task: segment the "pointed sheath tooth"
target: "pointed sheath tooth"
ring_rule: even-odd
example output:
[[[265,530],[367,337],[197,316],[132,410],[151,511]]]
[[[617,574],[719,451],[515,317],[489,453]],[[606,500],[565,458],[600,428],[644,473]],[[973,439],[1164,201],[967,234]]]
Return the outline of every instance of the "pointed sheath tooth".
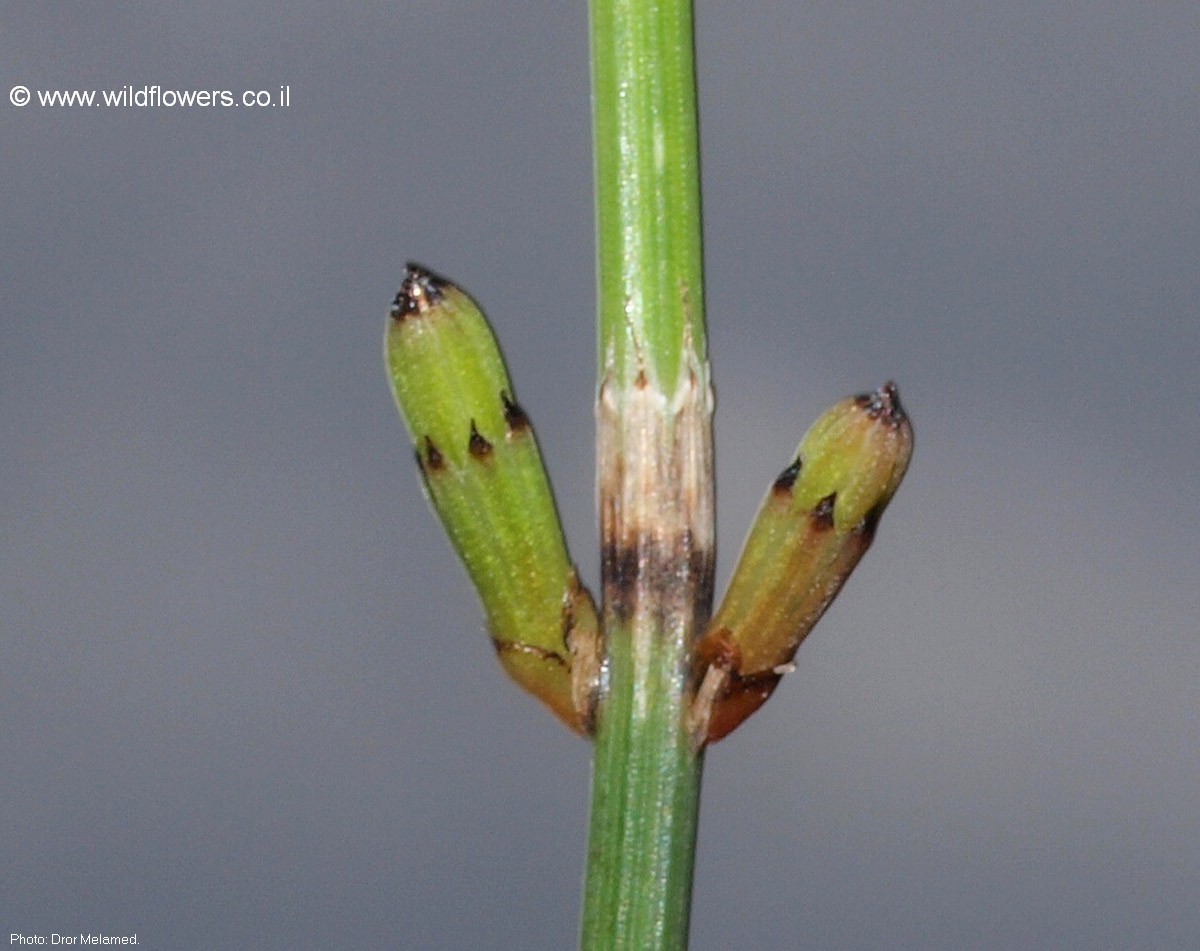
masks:
[[[492,332],[476,304],[459,288],[425,268],[410,264],[392,305],[386,331],[385,357],[394,397],[411,435],[427,494],[481,598],[491,637],[501,663],[512,678],[550,707],[572,729],[586,734],[590,728],[598,620],[591,596],[581,584],[569,559],[548,481],[528,417],[520,407]]]
[[[710,743],[729,733],[768,699],[807,634],[820,618],[871,543],[880,516],[897,489],[910,462],[914,432],[890,381],[875,392],[843,400],[824,413],[807,432],[793,461],[774,482],[751,529],[725,597],[695,650],[698,682],[712,666],[727,672],[723,686],[717,693],[708,717],[707,739]]]

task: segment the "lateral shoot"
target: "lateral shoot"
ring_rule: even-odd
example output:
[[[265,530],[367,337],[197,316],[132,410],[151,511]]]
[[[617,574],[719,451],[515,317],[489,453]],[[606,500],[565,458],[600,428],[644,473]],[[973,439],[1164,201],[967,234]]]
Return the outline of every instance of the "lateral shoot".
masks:
[[[386,332],[385,356],[393,394],[411,435],[426,493],[481,598],[491,638],[501,664],[514,680],[548,706],[572,731],[590,734],[595,711],[599,666],[599,623],[594,603],[570,560],[549,483],[530,421],[517,399],[492,331],[476,303],[455,285],[416,264],[410,264],[391,308]]]
[[[793,460],[770,487],[748,536],[725,597],[696,648],[693,674],[698,691],[691,719],[696,743],[714,742],[728,734],[765,703],[791,665],[798,647],[821,617],[872,542],[879,520],[905,474],[913,450],[913,430],[893,382],[873,392],[843,400],[824,413],[805,435]]]

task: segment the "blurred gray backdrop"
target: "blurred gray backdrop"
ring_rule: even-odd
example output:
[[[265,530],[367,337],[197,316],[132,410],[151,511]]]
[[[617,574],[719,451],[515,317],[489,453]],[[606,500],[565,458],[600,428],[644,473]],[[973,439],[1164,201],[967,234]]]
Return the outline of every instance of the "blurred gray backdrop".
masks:
[[[597,577],[592,479],[593,251],[585,4],[577,3],[0,3],[3,90],[27,85],[35,101],[0,107],[4,223],[0,264],[0,856],[0,932],[135,933],[148,949],[255,948],[563,949],[575,943],[590,752],[503,678],[483,634],[479,607],[424,501],[380,362],[384,317],[407,257],[459,280],[489,311],[542,441],[574,552],[591,582]],[[708,756],[692,942],[695,949],[1184,949],[1198,946],[1200,877],[1200,410],[1194,366],[1200,347],[1200,6],[1192,2],[700,2],[697,7],[711,349],[718,395],[720,587],[760,498],[815,415],[838,398],[895,377],[918,429],[915,462],[871,552],[765,711]],[[38,90],[291,88],[288,108],[40,107]]]

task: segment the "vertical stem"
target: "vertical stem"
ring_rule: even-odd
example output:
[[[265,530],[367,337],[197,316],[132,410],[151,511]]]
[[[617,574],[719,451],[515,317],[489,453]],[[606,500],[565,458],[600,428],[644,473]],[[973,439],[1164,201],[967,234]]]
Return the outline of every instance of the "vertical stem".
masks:
[[[599,303],[600,373],[610,364],[619,376],[629,379],[629,362],[643,355],[654,365],[665,391],[671,392],[686,339],[697,362],[705,362],[706,344],[703,301],[700,182],[691,0],[590,0]]]
[[[691,0],[590,0],[597,211],[599,309],[598,486],[602,543],[604,662],[595,754],[581,944],[585,950],[686,948],[702,759],[684,725],[692,691],[689,673],[692,646],[711,613],[713,554],[711,399],[704,327],[699,174]]]

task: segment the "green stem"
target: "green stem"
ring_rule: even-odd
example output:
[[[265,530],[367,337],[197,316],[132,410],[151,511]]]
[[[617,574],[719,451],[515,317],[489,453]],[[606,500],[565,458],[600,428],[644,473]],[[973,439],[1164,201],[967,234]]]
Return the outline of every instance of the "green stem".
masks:
[[[581,944],[584,950],[685,948],[687,939],[702,759],[687,728],[692,647],[711,612],[713,551],[711,403],[704,328],[699,174],[691,6],[688,0],[590,0],[598,246],[599,322],[598,473],[603,571],[603,697],[598,714]]]
[[[703,302],[700,181],[691,0],[591,0],[590,7],[599,301],[600,371],[607,358],[614,355],[618,372],[625,371],[634,349],[632,335],[642,334],[648,357],[661,372],[663,387],[670,392],[686,326],[695,352],[703,361],[706,350]]]

